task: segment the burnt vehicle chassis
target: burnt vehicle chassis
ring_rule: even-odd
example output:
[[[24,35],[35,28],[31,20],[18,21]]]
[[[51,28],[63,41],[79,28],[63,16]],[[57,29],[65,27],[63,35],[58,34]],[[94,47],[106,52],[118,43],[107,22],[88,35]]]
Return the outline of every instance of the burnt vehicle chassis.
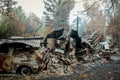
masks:
[[[24,43],[18,42],[5,42],[1,44],[0,47],[0,72],[3,73],[3,72],[7,73],[5,72],[9,73],[7,72],[13,73],[28,74],[33,73],[37,73],[38,71],[39,66],[38,68],[38,62],[35,54],[34,49],[33,47]]]

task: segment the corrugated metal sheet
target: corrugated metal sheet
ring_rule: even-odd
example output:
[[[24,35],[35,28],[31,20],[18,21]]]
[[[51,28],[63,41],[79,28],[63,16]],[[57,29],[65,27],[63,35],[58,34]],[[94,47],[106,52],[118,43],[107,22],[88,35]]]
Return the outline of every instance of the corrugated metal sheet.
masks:
[[[39,47],[40,45],[40,40],[39,39],[37,40],[7,40],[10,42],[17,42],[24,43],[30,45],[34,47]],[[24,38],[22,37],[10,37],[13,38]]]

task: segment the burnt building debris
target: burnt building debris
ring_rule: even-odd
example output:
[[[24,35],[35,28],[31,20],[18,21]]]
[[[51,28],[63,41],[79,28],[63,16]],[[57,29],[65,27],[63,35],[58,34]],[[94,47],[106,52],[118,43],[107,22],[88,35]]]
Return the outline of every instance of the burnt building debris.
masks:
[[[97,60],[99,60],[103,58],[107,60],[116,60],[116,57],[114,57],[109,54],[113,53],[109,49],[103,48],[106,46],[103,41],[104,39],[103,34],[93,35],[89,38],[84,38],[84,39],[78,35],[77,31],[73,30],[64,31],[66,30],[64,29],[60,29],[62,30],[57,30],[52,32],[45,37],[44,42],[40,42],[42,41],[40,40],[44,38],[38,37],[25,38],[21,37],[13,37],[5,39],[0,39],[2,40],[0,43],[0,71],[10,72],[11,71],[14,73],[25,73],[23,74],[37,73],[38,71],[42,71],[46,70],[52,73],[60,75],[59,73],[61,72],[66,74],[68,72],[72,72],[71,66],[72,66],[82,61],[83,62],[93,62]],[[117,60],[119,60],[118,57]]]

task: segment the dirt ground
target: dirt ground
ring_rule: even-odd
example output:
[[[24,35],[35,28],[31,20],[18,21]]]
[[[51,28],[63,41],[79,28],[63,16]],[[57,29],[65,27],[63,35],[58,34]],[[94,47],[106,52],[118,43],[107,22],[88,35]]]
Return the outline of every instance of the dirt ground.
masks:
[[[4,74],[0,75],[0,80],[120,80],[120,61],[110,61],[101,60],[94,62],[90,63],[86,63],[82,64],[78,63],[77,65],[73,67],[73,72],[71,72],[71,74],[62,75],[63,76],[55,75],[56,74],[52,75],[44,75],[44,77],[41,71],[39,74],[28,76],[27,77],[31,78],[29,79],[25,79],[23,76],[14,74],[6,74],[6,75]]]
[[[57,77],[59,76],[55,77],[55,76],[42,79],[43,80],[120,80],[120,61],[112,61],[108,62],[99,64],[86,67],[85,67],[82,65],[78,65],[75,67],[74,68],[73,74],[67,76],[63,76]]]

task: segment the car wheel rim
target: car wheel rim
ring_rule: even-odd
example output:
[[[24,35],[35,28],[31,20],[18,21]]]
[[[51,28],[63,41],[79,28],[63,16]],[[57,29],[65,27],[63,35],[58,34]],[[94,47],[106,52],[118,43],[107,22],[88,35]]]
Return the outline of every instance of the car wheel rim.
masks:
[[[22,68],[21,73],[26,74],[30,74],[30,70],[27,68]]]

